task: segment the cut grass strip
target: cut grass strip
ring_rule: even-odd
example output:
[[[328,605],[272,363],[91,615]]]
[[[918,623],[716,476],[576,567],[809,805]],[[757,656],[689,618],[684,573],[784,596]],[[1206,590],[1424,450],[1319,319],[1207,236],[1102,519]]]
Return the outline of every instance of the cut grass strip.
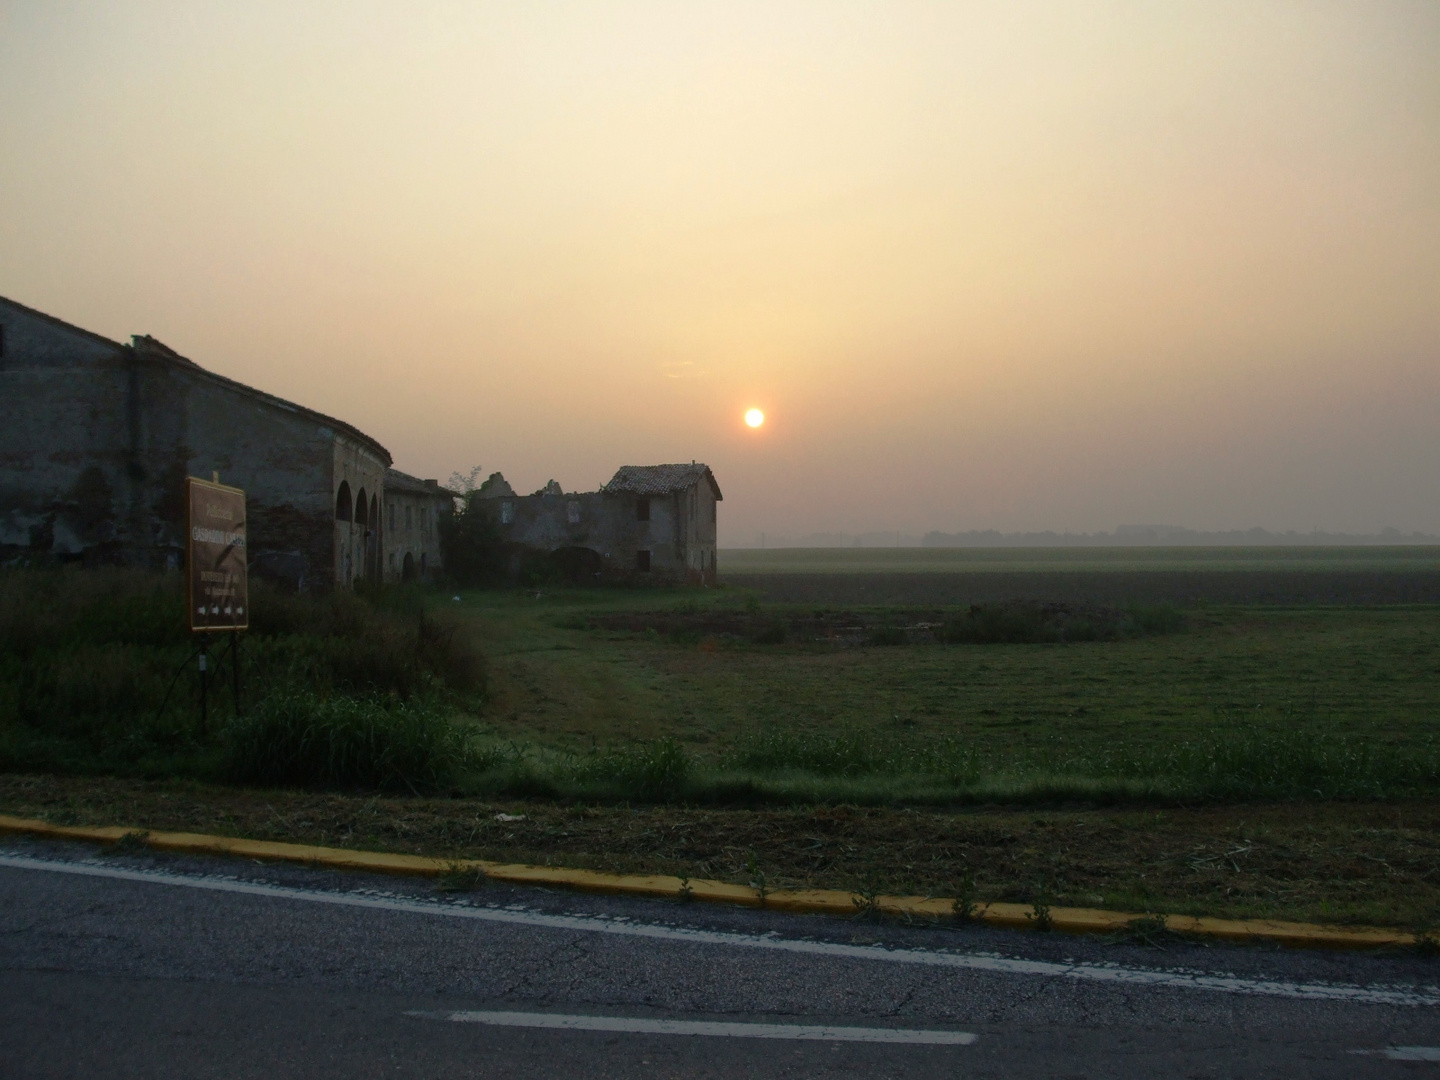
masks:
[[[480,860],[718,882],[754,894],[753,882],[763,879],[767,890],[827,889],[934,897],[966,896],[975,904],[1009,903],[1028,911],[1044,889],[1052,905],[1182,915],[1392,926],[1433,931],[1440,908],[1440,885],[1432,871],[1440,857],[1440,803],[1371,804],[1341,803],[1235,805],[1140,811],[1134,809],[1021,811],[994,809],[947,812],[849,807],[719,809],[689,806],[627,806],[458,799],[423,799],[241,789],[186,782],[0,775],[0,812],[59,823],[117,822],[132,830],[193,832],[375,851],[454,862]]]

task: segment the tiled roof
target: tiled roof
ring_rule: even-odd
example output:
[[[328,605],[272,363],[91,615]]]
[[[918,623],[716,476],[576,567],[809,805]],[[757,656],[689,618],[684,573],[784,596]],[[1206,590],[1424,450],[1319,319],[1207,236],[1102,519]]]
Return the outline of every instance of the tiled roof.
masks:
[[[702,480],[708,481],[717,500],[724,499],[709,467],[700,463],[640,466],[622,466],[602,491],[609,493],[627,493],[641,495],[664,495],[687,489]]]
[[[407,492],[426,495],[453,498],[455,493],[439,486],[435,480],[423,480],[389,467],[385,476],[385,486],[387,490]]]

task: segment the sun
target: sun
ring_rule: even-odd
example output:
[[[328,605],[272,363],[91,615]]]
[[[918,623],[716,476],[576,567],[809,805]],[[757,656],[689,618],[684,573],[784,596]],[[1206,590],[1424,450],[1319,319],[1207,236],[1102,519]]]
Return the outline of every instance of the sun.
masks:
[[[765,421],[765,415],[759,408],[751,408],[745,413],[744,418],[746,424],[752,428],[759,428]]]

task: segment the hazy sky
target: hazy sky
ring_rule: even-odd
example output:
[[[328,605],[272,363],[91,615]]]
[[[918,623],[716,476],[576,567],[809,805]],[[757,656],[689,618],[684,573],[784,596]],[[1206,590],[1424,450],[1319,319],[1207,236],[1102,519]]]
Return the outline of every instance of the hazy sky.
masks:
[[[624,463],[706,460],[723,486],[722,542],[813,530],[1108,529],[1123,521],[1229,528],[1440,531],[1440,2],[1205,2],[606,4],[0,3],[0,293],[113,337],[149,332],[207,367],[353,422],[386,444],[403,470],[442,478],[478,463],[530,491],[551,479],[590,490]],[[754,433],[740,419],[754,405],[769,417]]]

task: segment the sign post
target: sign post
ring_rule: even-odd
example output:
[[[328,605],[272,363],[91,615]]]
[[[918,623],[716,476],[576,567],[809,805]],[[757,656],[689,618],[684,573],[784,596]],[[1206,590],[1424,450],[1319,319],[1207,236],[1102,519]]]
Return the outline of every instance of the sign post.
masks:
[[[237,714],[239,710],[238,631],[248,628],[249,612],[246,537],[246,511],[244,490],[188,476],[186,483],[187,527],[187,606],[190,631],[199,635],[201,732],[204,736],[208,723],[208,641],[211,632],[230,631],[230,649]]]

